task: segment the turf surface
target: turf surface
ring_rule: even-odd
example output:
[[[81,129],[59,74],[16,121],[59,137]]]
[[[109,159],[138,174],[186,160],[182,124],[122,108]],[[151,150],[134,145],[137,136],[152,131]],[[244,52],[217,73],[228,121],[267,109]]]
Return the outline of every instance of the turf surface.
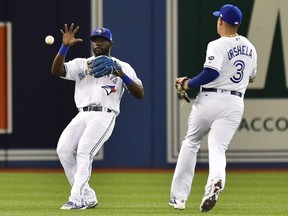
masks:
[[[150,216],[163,215],[167,216],[174,215],[193,215],[238,216],[261,216],[265,215],[270,216],[280,216],[288,215],[288,189],[287,185],[288,175],[288,171],[276,172],[228,172],[225,191],[219,196],[219,200],[214,209],[207,213],[203,213],[199,211],[199,205],[201,201],[207,176],[207,172],[201,172],[197,173],[194,179],[192,192],[186,205],[186,210],[182,211],[174,209],[168,206],[170,186],[172,176],[172,172],[161,172],[143,173],[127,172],[119,173],[99,172],[95,171],[90,181],[90,185],[96,190],[99,202],[98,206],[94,209],[80,210],[69,210],[67,211],[58,209],[67,201],[69,195],[70,187],[63,172],[52,172],[46,173],[30,172],[26,173],[20,172],[0,172],[0,216],[60,216],[65,215],[69,216],[80,215],[90,216],[126,215],[124,216],[145,215]]]

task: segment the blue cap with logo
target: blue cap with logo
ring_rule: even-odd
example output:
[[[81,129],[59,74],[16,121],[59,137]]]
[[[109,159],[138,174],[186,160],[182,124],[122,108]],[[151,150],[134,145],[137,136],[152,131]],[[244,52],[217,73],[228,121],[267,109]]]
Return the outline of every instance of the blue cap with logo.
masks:
[[[236,6],[230,4],[226,4],[218,11],[213,12],[213,15],[219,17],[220,17],[226,22],[232,25],[236,26],[241,24],[242,18],[242,13],[240,9]]]
[[[102,27],[98,28],[97,28],[93,30],[91,35],[90,38],[92,41],[92,38],[97,37],[103,37],[107,39],[111,42],[113,43],[112,38],[112,34],[110,30],[106,28],[100,28]]]

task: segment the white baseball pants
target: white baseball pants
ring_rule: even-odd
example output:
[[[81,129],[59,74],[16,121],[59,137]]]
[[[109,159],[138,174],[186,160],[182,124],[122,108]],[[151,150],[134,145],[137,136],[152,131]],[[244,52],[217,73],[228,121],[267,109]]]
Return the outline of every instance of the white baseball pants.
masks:
[[[228,92],[221,93],[219,92],[201,92],[198,95],[192,107],[188,120],[188,128],[187,133],[182,143],[171,186],[171,198],[182,199],[187,200],[190,194],[196,164],[197,154],[204,136],[208,133],[209,176],[205,188],[207,188],[213,179],[217,178],[222,179],[223,187],[224,188],[226,176],[226,150],[241,121],[243,113],[244,107],[243,99],[240,96],[232,95]]]
[[[81,205],[87,202],[98,201],[94,190],[89,186],[88,182],[91,175],[93,158],[103,145],[109,138],[114,128],[116,115],[112,112],[101,112],[91,111],[89,112],[80,112],[75,116],[62,133],[59,139],[57,147],[57,153],[66,175],[69,182],[72,187],[69,200],[79,205]]]

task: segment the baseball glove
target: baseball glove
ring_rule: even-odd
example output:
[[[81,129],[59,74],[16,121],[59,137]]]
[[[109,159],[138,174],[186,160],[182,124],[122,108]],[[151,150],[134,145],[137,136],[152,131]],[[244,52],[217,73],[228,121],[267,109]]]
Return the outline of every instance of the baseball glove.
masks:
[[[121,66],[112,60],[112,58],[107,56],[102,55],[98,57],[93,59],[92,60],[87,62],[88,66],[89,75],[93,76],[96,78],[97,78],[119,71],[117,70],[121,70]]]
[[[175,85],[177,93],[178,93],[180,97],[186,100],[186,102],[190,103],[191,102],[189,97],[185,89],[184,88],[183,84],[186,80],[190,80],[186,77],[179,77],[181,78],[177,78],[176,81]]]

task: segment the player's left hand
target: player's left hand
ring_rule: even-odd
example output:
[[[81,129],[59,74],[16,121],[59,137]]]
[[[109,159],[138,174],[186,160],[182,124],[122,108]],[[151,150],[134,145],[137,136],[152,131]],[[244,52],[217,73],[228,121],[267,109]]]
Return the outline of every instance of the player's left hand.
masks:
[[[114,73],[117,71],[122,70],[120,65],[119,65],[115,62],[111,58],[107,56],[102,55],[100,56],[95,58],[88,62],[87,61],[89,74],[97,78]]]
[[[190,80],[186,77],[178,77],[180,78],[176,78],[176,82],[175,84],[176,90],[180,97],[184,99],[189,103],[190,103],[190,99],[186,91],[187,90],[189,89],[188,84],[188,80]]]

